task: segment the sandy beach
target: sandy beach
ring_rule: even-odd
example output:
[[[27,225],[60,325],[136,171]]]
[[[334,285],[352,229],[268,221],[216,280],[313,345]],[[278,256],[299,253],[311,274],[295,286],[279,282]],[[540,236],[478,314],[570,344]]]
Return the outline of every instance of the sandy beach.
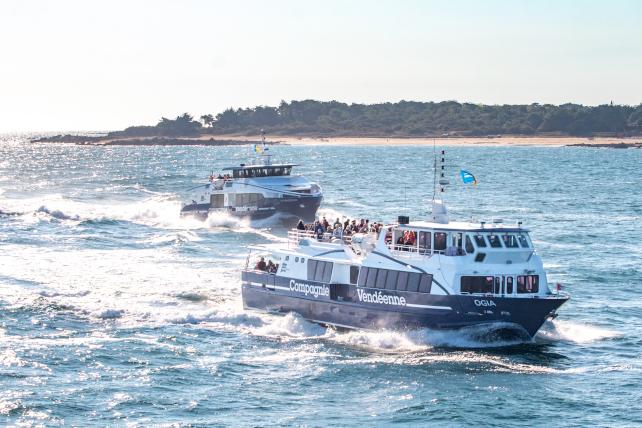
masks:
[[[379,137],[318,137],[276,136],[266,135],[266,141],[294,145],[369,145],[373,146],[388,145],[431,145],[435,144],[439,146],[551,146],[555,147],[573,145],[594,145],[598,146],[627,144],[628,145],[642,144],[642,137],[625,138],[603,137],[588,138],[584,137],[546,137],[538,136],[534,137],[518,136],[484,137],[477,137],[407,138],[393,137],[389,138]],[[260,136],[217,135],[215,139],[236,140],[260,140]]]

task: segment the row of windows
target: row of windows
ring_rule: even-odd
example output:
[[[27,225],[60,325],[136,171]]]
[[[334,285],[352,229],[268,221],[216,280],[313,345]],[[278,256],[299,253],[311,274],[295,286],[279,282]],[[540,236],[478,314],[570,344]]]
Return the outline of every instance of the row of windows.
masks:
[[[241,206],[256,205],[264,200],[263,195],[258,193],[237,193],[236,196],[235,206]]]
[[[332,262],[318,261],[309,258],[307,266],[307,279],[310,281],[329,283],[331,279],[333,264]]]
[[[402,234],[397,235],[394,243],[414,246],[414,242],[417,242],[419,251],[426,253],[442,251],[446,250],[449,245],[447,239],[449,234],[442,232],[406,231]],[[478,248],[485,248],[489,246],[493,248],[530,248],[526,235],[519,234],[489,235],[478,234],[472,236]],[[452,246],[461,250],[465,247],[466,253],[470,254],[474,253],[475,248],[469,235],[464,236],[462,232],[452,234]],[[404,232],[401,228],[400,232]]]
[[[483,248],[487,247],[486,238],[490,247],[495,248],[500,248],[504,247],[509,248],[530,248],[526,236],[521,234],[517,235],[510,234],[498,235],[491,234],[486,236],[479,234],[473,237],[478,248]]]
[[[384,269],[361,267],[358,277],[358,283],[359,287],[376,288],[390,290],[414,292],[426,293],[430,293],[432,281],[432,275]]]
[[[461,293],[480,294],[513,294],[513,276],[462,276],[460,289]],[[539,275],[522,275],[517,277],[517,293],[521,294],[532,293],[537,293],[539,290]]]
[[[281,176],[286,176],[290,175],[291,171],[291,167],[264,167],[260,168],[256,168],[237,170],[233,171],[233,178],[251,178],[258,177]]]

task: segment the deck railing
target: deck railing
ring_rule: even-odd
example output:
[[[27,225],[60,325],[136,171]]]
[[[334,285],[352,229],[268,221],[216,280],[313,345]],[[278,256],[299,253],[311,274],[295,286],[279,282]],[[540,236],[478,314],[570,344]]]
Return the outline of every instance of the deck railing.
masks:
[[[302,239],[312,239],[316,240],[320,242],[335,243],[341,242],[344,244],[349,245],[351,242],[351,236],[343,236],[340,240],[335,238],[332,233],[324,233],[319,237],[314,231],[308,230],[303,230],[293,229],[288,232],[288,247],[297,246]]]
[[[430,248],[419,247],[415,245],[409,245],[395,244],[389,243],[388,247],[391,253],[395,254],[404,255],[417,255],[429,257],[434,254],[438,254],[450,256],[464,256],[468,254],[462,249],[461,250],[455,247],[451,250],[433,250]]]

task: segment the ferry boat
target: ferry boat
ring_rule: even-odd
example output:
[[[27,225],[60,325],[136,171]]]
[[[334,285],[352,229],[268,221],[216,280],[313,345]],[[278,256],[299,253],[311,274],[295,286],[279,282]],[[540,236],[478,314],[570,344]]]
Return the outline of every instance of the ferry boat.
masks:
[[[433,198],[430,219],[414,221],[401,215],[396,222],[384,226],[379,232],[361,233],[339,239],[316,235],[312,231],[293,230],[289,232],[287,245],[252,246],[242,277],[242,300],[245,309],[282,313],[294,312],[311,321],[326,325],[354,329],[407,329],[422,328],[453,329],[484,324],[508,325],[517,332],[533,337],[547,319],[555,317],[557,309],[569,299],[568,295],[548,283],[541,259],[535,250],[528,230],[521,223],[505,224],[500,220],[488,222],[468,222],[450,221],[444,199]],[[256,254],[263,256],[263,262],[254,266]],[[271,265],[270,269],[264,269],[265,259]],[[440,185],[447,184],[442,175]]]
[[[190,215],[205,219],[211,212],[223,212],[235,217],[247,218],[251,220],[261,220],[271,218],[290,228],[300,220],[307,222],[313,221],[323,198],[321,186],[299,175],[292,175],[292,170],[299,165],[290,163],[273,163],[269,152],[264,143],[261,150],[261,159],[254,163],[228,167],[218,174],[212,173],[208,184],[189,189],[188,202],[184,204],[181,210],[182,217]]]

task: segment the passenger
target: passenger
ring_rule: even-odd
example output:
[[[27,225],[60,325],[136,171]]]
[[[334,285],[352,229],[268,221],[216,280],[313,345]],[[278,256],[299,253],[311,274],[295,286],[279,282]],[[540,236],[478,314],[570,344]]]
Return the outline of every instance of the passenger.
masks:
[[[315,221],[314,229],[313,230],[318,240],[322,240],[323,236],[324,232],[325,234],[325,229],[321,223],[317,220],[318,221]]]
[[[416,236],[415,232],[408,232],[408,238],[406,244],[406,245],[413,246],[415,245],[416,241]]]
[[[350,224],[350,222],[349,218],[346,218],[346,220],[343,225],[343,229],[346,230],[347,230]]]
[[[267,267],[267,265],[264,259],[264,257],[261,257],[259,261],[257,263],[255,267],[256,270],[262,271],[266,271]]]
[[[265,270],[269,273],[272,274],[276,273],[276,265],[271,261],[273,260],[269,260],[268,262]]]
[[[457,248],[454,246],[448,246],[445,252],[445,255],[448,256],[456,256],[457,254]]]
[[[385,238],[385,243],[389,245],[390,244],[392,243],[392,232],[390,228],[389,228],[386,233]]]
[[[343,237],[343,229],[340,223],[339,224],[337,227],[336,226],[333,232],[333,238],[340,239],[344,238]]]
[[[324,228],[325,229],[327,230],[330,226],[330,225],[325,216],[323,216],[322,221],[323,222],[321,222]]]
[[[405,242],[404,237],[402,234],[397,240],[395,250],[399,251],[401,250],[405,250],[404,248]]]
[[[306,230],[306,227],[303,221],[303,220],[300,219],[296,227],[296,229],[302,231]]]
[[[333,227],[335,229],[340,226],[342,227],[342,224],[339,218],[337,217],[336,221],[334,222]]]

